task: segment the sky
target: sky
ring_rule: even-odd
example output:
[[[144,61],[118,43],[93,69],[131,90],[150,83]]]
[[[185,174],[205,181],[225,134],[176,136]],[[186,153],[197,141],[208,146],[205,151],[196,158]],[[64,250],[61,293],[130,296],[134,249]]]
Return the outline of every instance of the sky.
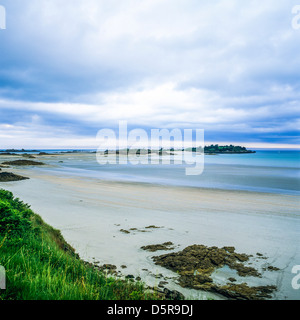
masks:
[[[119,121],[127,121],[129,129],[141,128],[149,131],[154,128],[179,129],[203,129],[205,133],[205,143],[236,144],[252,147],[272,147],[299,148],[300,108],[300,29],[294,27],[298,19],[293,9],[300,1],[280,0],[214,0],[0,0],[0,7],[5,8],[6,29],[0,29],[0,148],[97,148],[97,132],[105,127],[117,130]]]

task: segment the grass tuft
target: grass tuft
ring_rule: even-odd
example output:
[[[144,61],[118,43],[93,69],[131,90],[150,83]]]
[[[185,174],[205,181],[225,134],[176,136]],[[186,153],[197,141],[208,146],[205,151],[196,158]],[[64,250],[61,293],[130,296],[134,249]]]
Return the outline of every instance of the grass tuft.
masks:
[[[0,189],[0,265],[5,268],[6,276],[6,290],[0,290],[0,300],[153,300],[160,299],[157,294],[148,292],[142,283],[138,283],[107,276],[89,264],[81,260],[74,250],[64,239],[60,232],[45,223],[42,218],[33,212],[28,205],[13,196],[11,192]]]

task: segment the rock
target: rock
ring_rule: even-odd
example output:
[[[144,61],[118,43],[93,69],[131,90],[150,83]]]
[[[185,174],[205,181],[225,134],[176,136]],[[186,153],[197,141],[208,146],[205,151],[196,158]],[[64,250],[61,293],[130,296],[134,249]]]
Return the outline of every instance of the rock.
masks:
[[[155,292],[162,300],[185,300],[185,298],[183,294],[175,290],[170,290],[167,288],[162,289],[161,287],[152,287],[148,286],[147,289],[148,289]]]
[[[150,225],[150,226],[145,227],[145,229],[156,229],[161,228],[154,225]]]
[[[184,295],[179,292],[175,290],[170,290],[166,288],[165,287],[164,291],[163,291],[166,298],[166,299],[175,300],[183,300],[185,299]]]
[[[251,267],[244,266],[243,264],[235,264],[231,266],[233,267],[232,268],[238,271],[238,275],[243,277],[248,276],[261,277],[261,275],[255,268]]]
[[[233,253],[235,258],[240,261],[243,262],[244,262],[249,260],[249,256],[248,256],[245,254],[243,254]]]
[[[153,252],[160,250],[171,250],[175,248],[173,247],[169,247],[174,245],[173,244],[172,242],[166,242],[162,244],[150,245],[146,246],[142,246],[141,249],[148,251]]]
[[[131,233],[127,230],[121,229],[120,229],[120,232],[127,234]]]
[[[235,251],[235,247],[225,246],[227,247],[224,247],[222,248],[230,253],[233,253]]]
[[[125,278],[128,279],[134,279],[135,277],[133,275],[129,274],[130,275],[126,275]]]
[[[105,271],[112,274],[116,274],[117,273],[116,271],[117,267],[115,265],[109,264],[105,264],[103,265],[98,267],[99,270],[101,271]]]
[[[27,177],[25,177],[11,173],[7,172],[1,172],[0,175],[0,182],[7,182],[18,181],[30,179]]]
[[[195,275],[191,275],[185,274],[187,275],[182,275],[179,279],[179,283],[182,287],[193,288],[198,288],[198,286],[207,285],[211,284],[213,281],[209,276],[201,274]]]
[[[269,298],[271,293],[276,290],[276,286],[268,286],[250,287],[246,284],[235,284],[229,283],[225,286],[214,284],[211,275],[216,269],[221,268],[226,265],[232,269],[236,270],[239,276],[243,277],[247,276],[258,277],[262,276],[255,268],[244,265],[243,263],[249,260],[249,255],[236,253],[234,247],[225,247],[221,248],[213,247],[207,247],[203,245],[193,245],[184,249],[180,252],[174,252],[158,256],[152,258],[156,264],[176,272],[179,276],[179,284],[183,287],[208,291],[225,295],[227,297],[235,299],[247,300]],[[233,278],[227,279],[232,282],[237,281]]]
[[[269,267],[263,269],[266,271],[266,270],[271,271],[279,271],[280,269],[276,267],[272,266],[267,266]]]
[[[215,292],[223,295],[229,298],[239,300],[261,300],[272,297],[271,294],[275,289],[276,291],[276,286],[264,286],[250,287],[245,283],[241,283],[243,284],[229,284],[225,286],[219,287],[214,287]]]
[[[3,162],[2,164],[6,165],[21,166],[31,166],[35,165],[37,166],[44,165],[44,163],[35,161],[27,160],[14,160],[16,161],[11,161]]]
[[[110,264],[105,264],[102,266],[104,269],[108,269],[113,270],[118,268],[114,265]]]

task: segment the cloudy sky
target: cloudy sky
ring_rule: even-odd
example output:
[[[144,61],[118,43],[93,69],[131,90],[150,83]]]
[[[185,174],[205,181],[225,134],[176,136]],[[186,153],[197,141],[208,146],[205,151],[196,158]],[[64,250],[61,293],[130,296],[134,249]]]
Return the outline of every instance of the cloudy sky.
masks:
[[[180,128],[205,129],[205,143],[238,143],[246,146],[267,147],[299,147],[300,81],[300,29],[292,28],[292,9],[298,1],[282,0],[214,0],[0,0],[0,4],[6,9],[6,30],[0,30],[0,148],[97,148],[96,135],[101,128],[117,128],[119,120],[127,120],[130,128]]]

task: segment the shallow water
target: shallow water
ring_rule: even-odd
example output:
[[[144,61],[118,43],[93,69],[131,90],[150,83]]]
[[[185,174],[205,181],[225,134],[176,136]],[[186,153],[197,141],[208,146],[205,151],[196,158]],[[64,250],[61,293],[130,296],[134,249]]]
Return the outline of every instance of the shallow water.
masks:
[[[134,165],[129,162],[128,164],[98,164],[95,154],[89,154],[78,160],[78,154],[64,154],[63,159],[63,163],[58,163],[57,159],[48,162],[59,167],[55,168],[58,174],[62,172],[84,177],[95,177],[106,180],[151,183],[165,185],[198,187],[224,189],[229,190],[244,190],[249,191],[300,195],[300,151],[268,151],[262,150],[254,154],[212,155],[206,155],[204,159],[204,170],[202,174],[193,176],[187,175],[185,169],[188,167],[193,167],[196,165],[176,164],[152,164],[140,164]],[[172,160],[182,159],[179,151]],[[193,160],[192,154],[187,158]],[[139,158],[144,160],[146,156]],[[125,159],[124,155],[119,157]]]

